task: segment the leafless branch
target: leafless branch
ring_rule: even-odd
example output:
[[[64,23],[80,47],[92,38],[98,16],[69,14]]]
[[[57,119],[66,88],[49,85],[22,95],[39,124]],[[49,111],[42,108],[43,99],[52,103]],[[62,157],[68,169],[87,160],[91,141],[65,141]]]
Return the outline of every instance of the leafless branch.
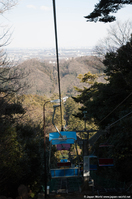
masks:
[[[114,25],[110,25],[109,29],[107,30],[108,34],[107,37],[100,41],[99,42],[95,47],[94,52],[95,52],[97,56],[101,57],[103,59],[107,51],[108,52],[114,52],[120,47],[123,45],[124,45],[129,41],[130,41],[132,29],[132,22],[128,20],[124,22],[117,21]]]
[[[6,0],[1,0],[0,3],[0,14],[2,14],[8,10],[9,10],[16,5],[18,1],[16,0],[8,0],[4,1]]]

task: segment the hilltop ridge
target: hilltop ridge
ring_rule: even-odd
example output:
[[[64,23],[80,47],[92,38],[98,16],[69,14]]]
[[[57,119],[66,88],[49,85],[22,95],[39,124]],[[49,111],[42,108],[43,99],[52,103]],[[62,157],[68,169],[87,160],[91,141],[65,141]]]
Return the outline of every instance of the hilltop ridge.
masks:
[[[32,94],[45,95],[49,96],[53,93],[59,92],[58,91],[58,82],[57,78],[58,76],[56,64],[46,60],[47,61],[41,61],[37,59],[30,59],[25,61],[18,65],[21,71],[23,69],[29,71],[29,76],[20,81],[26,81],[28,85],[29,83],[29,88],[25,90],[24,89],[24,94]],[[72,58],[68,60],[61,60],[60,63],[60,71],[61,89],[62,93],[66,94],[70,96],[76,94],[76,91],[74,90],[74,86],[79,87],[80,87],[80,80],[76,77],[80,74],[84,74],[88,72],[89,71],[93,73],[99,74],[103,73],[104,66],[103,65],[95,56],[84,56],[82,57]],[[99,81],[104,81],[103,77],[99,77]],[[86,86],[85,83],[84,86]]]

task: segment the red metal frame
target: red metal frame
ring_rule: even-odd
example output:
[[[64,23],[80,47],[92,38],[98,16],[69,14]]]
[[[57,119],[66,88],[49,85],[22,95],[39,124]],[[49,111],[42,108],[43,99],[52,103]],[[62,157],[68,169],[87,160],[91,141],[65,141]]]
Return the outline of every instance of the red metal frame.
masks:
[[[114,146],[108,143],[102,143],[98,146],[101,147],[112,147]]]
[[[114,162],[112,158],[99,158],[99,166],[114,166]]]
[[[57,167],[68,166],[66,167],[71,167],[71,162],[59,162],[58,164],[57,162]]]

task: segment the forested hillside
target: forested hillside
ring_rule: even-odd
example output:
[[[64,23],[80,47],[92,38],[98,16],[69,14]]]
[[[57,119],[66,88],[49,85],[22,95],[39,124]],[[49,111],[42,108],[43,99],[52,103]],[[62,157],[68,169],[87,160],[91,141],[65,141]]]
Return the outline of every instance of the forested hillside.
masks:
[[[57,78],[57,67],[55,63],[49,63],[48,61],[40,62],[40,61],[36,59],[32,59],[24,62],[18,66],[20,70],[26,70],[28,74],[27,77],[26,77],[19,81],[24,82],[26,82],[29,87],[24,90],[24,94],[34,94],[51,96],[53,92],[54,93],[58,93]],[[80,79],[76,78],[79,74],[83,74],[89,71],[93,73],[101,74],[103,71],[104,67],[102,63],[96,58],[98,57],[85,56],[87,57],[71,58],[72,59],[66,61],[61,59],[60,64],[60,71],[61,87],[62,93],[66,95],[66,94],[70,96],[75,94],[77,92],[74,90],[74,86],[80,87]],[[98,81],[104,81],[104,78],[101,76]]]
[[[106,54],[102,64],[96,57],[83,57],[67,60],[69,61],[61,61],[60,66],[60,70],[62,90],[62,97],[66,95],[71,95],[63,105],[63,126],[69,131],[84,130],[84,111],[88,111],[85,118],[87,129],[100,130],[106,130],[106,134],[101,136],[90,150],[89,152],[100,157],[100,153],[98,151],[100,142],[113,145],[113,148],[107,152],[103,153],[103,157],[112,157],[114,160],[114,167],[108,171],[106,168],[98,168],[97,173],[104,178],[117,180],[127,184],[131,183],[131,153],[132,149],[131,144],[132,139],[131,124],[131,111],[132,107],[131,100],[132,95],[131,62],[132,40],[121,46],[116,52],[110,52]],[[57,74],[56,66],[50,63],[37,60],[27,60],[17,67],[7,67],[9,62],[3,61],[3,57],[1,57],[1,68],[0,72],[1,76],[0,99],[0,126],[1,130],[0,137],[0,156],[1,160],[0,169],[0,183],[1,194],[9,196],[16,197],[16,192],[18,185],[23,184],[30,186],[34,194],[40,191],[40,187],[44,184],[43,180],[45,176],[44,167],[44,151],[43,128],[44,120],[43,109],[44,103],[50,100],[58,99]],[[47,103],[45,112],[46,116],[46,130],[47,146],[46,155],[49,156],[49,146],[48,137],[50,132],[55,132],[56,130],[52,123],[53,103]],[[61,130],[60,113],[59,108],[57,108],[55,116],[55,125]],[[56,147],[52,147],[51,156],[51,163],[54,167],[57,161],[58,155],[55,156]],[[86,132],[78,135],[84,140]],[[78,145],[79,155],[82,152]],[[74,146],[71,152],[74,155]],[[82,162],[83,156],[79,158]],[[48,167],[48,158],[47,160],[47,169]],[[105,74],[105,81],[103,79]],[[50,180],[48,175],[48,180]]]
[[[132,185],[132,86],[132,35],[125,38],[125,33],[120,29],[123,38],[123,42],[119,42],[118,34],[112,34],[120,45],[116,48],[110,45],[108,51],[103,48],[98,48],[100,57],[91,56],[72,58],[60,61],[61,97],[68,96],[68,99],[62,103],[62,125],[61,120],[60,107],[56,108],[54,120],[55,124],[60,131],[62,126],[68,131],[75,131],[81,139],[83,145],[88,144],[85,149],[78,144],[79,162],[83,161],[84,156],[84,152],[88,152],[87,155],[96,155],[97,159],[96,163],[97,169],[93,171],[95,175],[90,171],[90,175],[94,180],[96,188],[105,189],[106,183],[114,180],[120,182],[125,185],[122,193],[119,185],[116,192],[112,193],[124,197],[128,194],[132,193],[131,189]],[[49,132],[57,132],[52,122],[53,108],[54,103],[46,103],[59,98],[58,92],[57,71],[56,63],[45,61],[43,62],[37,59],[31,59],[14,66],[7,58],[6,54],[1,49],[0,54],[0,198],[23,198],[38,198],[38,193],[43,192],[42,188],[47,180],[48,183],[51,179],[49,167],[49,153],[50,149],[49,138]],[[51,151],[50,166],[57,167],[57,162],[61,160],[64,154],[59,153],[55,154],[57,150],[55,146],[51,146]],[[68,153],[67,151],[64,156],[72,163],[77,164],[77,155],[74,143]],[[14,6],[16,1],[5,1],[2,5],[0,11],[0,15]],[[8,34],[10,30],[6,30],[0,37],[0,48],[7,45],[9,41]],[[88,139],[97,130],[101,131],[100,135],[93,145],[89,147]],[[18,187],[22,184],[26,185],[29,189],[28,195],[18,195]],[[109,159],[113,159],[113,165],[99,165],[99,158]],[[107,149],[100,153],[100,145]],[[103,197],[98,191],[96,196]],[[87,134],[88,130],[92,129],[92,133]],[[106,53],[102,57],[101,51]],[[111,183],[113,189],[115,184]],[[46,133],[46,141],[44,142],[45,135]],[[78,134],[78,130],[83,131]],[[102,179],[102,185],[100,180]]]
[[[87,111],[86,118],[86,126],[88,130],[92,129],[97,130],[107,129],[106,134],[101,136],[94,146],[90,148],[90,153],[93,153],[99,157],[98,149],[100,143],[109,143],[114,146],[109,152],[103,153],[103,157],[110,157],[114,158],[114,167],[110,170],[98,168],[97,174],[101,174],[102,177],[113,178],[124,183],[131,183],[131,141],[132,137],[131,126],[131,84],[131,41],[114,52],[107,53],[102,65],[95,57],[83,57],[72,59],[68,61],[61,61],[60,66],[60,70],[62,86],[62,96],[69,95],[75,96],[72,98],[69,97],[63,107],[63,126],[70,131],[84,130],[84,116],[83,111]],[[40,189],[45,175],[44,170],[44,161],[43,157],[44,153],[43,128],[43,105],[48,100],[58,99],[57,74],[56,66],[50,63],[37,60],[27,60],[17,67],[2,67],[7,62],[2,62],[0,73],[3,78],[1,79],[0,106],[1,111],[0,118],[0,125],[1,129],[0,140],[0,157],[2,161],[0,166],[1,194],[16,197],[16,192],[18,185],[23,184],[29,185],[35,195]],[[49,103],[46,106],[46,127],[47,149],[46,153],[48,158],[49,150],[48,136],[50,132],[55,132],[56,130],[52,123],[53,104]],[[60,117],[60,112],[58,107],[55,117],[55,125],[61,130]],[[56,149],[53,146],[51,154],[51,164],[55,165],[57,161],[55,154]],[[104,71],[106,81],[102,82],[103,76],[100,77],[100,82],[98,78]],[[86,133],[82,133],[78,135],[83,139]],[[109,126],[118,120],[116,125]],[[74,146],[71,151],[74,153]],[[82,153],[78,145],[79,152]],[[121,119],[125,116],[125,119]]]
[[[92,152],[99,157],[106,158],[114,158],[114,165],[113,169],[109,170],[103,168],[98,170],[98,174],[105,177],[109,178],[113,178],[126,183],[131,182],[132,170],[130,166],[132,163],[132,36],[129,41],[125,44],[120,47],[115,51],[107,52],[104,58],[103,62],[106,67],[104,71],[106,75],[107,83],[98,83],[94,74],[87,73],[80,77],[82,84],[87,82],[88,86],[82,89],[76,88],[78,95],[74,99],[77,103],[81,103],[83,105],[78,111],[75,115],[78,118],[83,119],[84,115],[83,112],[87,111],[86,119],[90,122],[94,122],[100,130],[104,129],[105,131],[97,141],[93,147]],[[102,143],[106,146],[110,145],[114,147],[105,147],[108,149],[104,149],[102,153],[98,152],[100,151],[99,145]],[[91,85],[89,88],[89,84]]]

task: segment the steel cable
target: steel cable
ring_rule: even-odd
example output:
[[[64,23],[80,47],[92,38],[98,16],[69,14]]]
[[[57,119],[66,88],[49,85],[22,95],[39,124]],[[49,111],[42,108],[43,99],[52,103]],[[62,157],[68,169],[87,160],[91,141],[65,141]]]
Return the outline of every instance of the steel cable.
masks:
[[[60,108],[61,122],[61,130],[63,130],[62,119],[62,108],[61,103],[62,105],[61,100],[61,91],[60,82],[60,78],[59,63],[58,48],[58,43],[57,34],[57,30],[56,15],[56,11],[55,0],[53,0],[53,7],[54,21],[55,35],[56,48],[56,52],[57,66],[58,76],[58,80],[59,94],[60,104]]]

